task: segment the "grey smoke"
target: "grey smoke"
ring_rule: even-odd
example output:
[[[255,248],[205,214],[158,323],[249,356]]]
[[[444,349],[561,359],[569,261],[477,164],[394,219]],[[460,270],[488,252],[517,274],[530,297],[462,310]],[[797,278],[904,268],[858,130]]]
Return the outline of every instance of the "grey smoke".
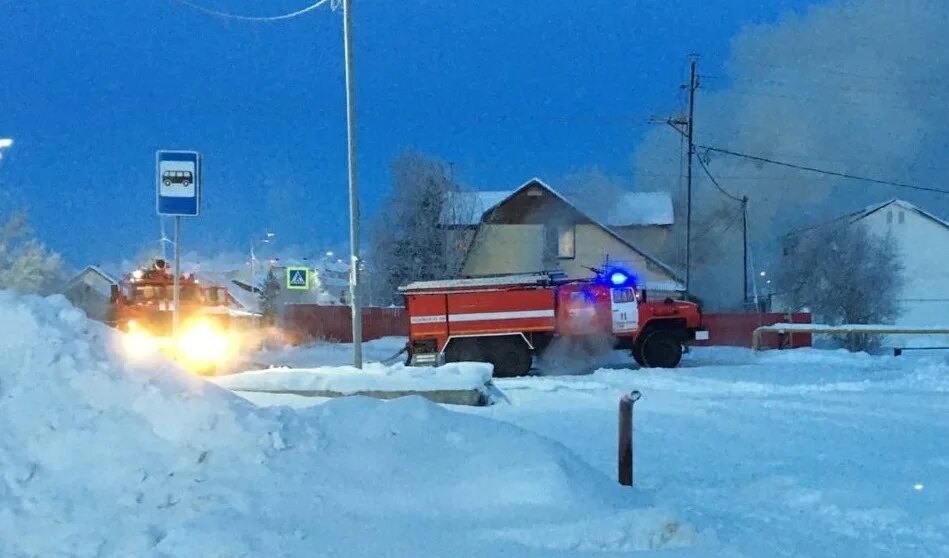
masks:
[[[788,14],[775,24],[750,26],[733,39],[730,54],[723,67],[715,60],[700,60],[701,87],[696,105],[696,142],[847,173],[948,188],[949,105],[944,98],[949,79],[949,3],[935,0],[855,0],[813,7],[802,14]],[[779,254],[779,239],[785,232],[896,196],[943,216],[949,216],[949,196],[870,185],[711,154],[708,165],[723,187],[739,196],[749,196],[750,235],[757,269],[773,269]],[[739,205],[718,194],[696,164],[693,205],[695,230],[709,247],[705,262],[693,269],[704,296],[720,307],[735,306],[741,294]],[[666,126],[651,130],[633,156],[639,190],[667,189],[680,197],[680,137]],[[707,227],[702,224],[713,213],[720,215]],[[681,261],[681,252],[666,256]],[[685,220],[679,203],[679,223]]]

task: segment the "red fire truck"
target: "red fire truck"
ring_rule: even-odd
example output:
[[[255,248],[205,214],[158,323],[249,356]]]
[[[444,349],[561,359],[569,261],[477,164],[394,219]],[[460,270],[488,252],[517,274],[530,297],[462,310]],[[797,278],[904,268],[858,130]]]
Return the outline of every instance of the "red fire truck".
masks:
[[[532,355],[541,353],[557,337],[581,339],[609,338],[619,349],[627,349],[641,366],[670,368],[678,365],[685,345],[695,340],[708,339],[708,332],[702,329],[700,307],[695,303],[667,298],[655,301],[647,300],[645,291],[636,286],[632,274],[614,269],[597,272],[593,279],[569,280],[555,272],[452,280],[415,282],[401,288],[409,317],[408,360],[412,365],[434,365],[441,362],[477,361],[493,363],[496,377],[526,375],[532,364]]]
[[[236,355],[239,347],[239,320],[229,308],[229,295],[223,286],[201,284],[194,274],[183,274],[179,278],[180,329],[172,337],[172,319],[174,307],[173,292],[174,275],[163,260],[155,260],[151,268],[137,269],[125,275],[113,289],[111,302],[115,327],[127,334],[123,337],[126,354],[131,358],[139,358],[161,350],[183,361],[188,368],[198,372],[209,373]]]

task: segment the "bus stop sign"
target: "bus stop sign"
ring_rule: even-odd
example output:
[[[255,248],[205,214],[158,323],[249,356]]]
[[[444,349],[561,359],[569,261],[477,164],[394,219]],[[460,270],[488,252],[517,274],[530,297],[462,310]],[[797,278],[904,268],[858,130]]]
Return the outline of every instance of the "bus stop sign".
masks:
[[[178,216],[197,216],[200,210],[201,172],[201,157],[199,153],[192,151],[158,151],[156,156],[157,184],[157,211],[159,215]]]

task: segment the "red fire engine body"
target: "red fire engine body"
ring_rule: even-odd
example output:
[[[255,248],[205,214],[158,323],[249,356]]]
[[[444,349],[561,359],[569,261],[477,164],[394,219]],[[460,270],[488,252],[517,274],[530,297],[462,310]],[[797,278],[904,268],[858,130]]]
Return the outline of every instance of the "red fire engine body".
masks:
[[[496,376],[525,375],[531,367],[533,354],[540,353],[556,338],[587,339],[612,338],[617,348],[628,349],[639,365],[653,367],[676,367],[680,361],[684,345],[696,339],[708,339],[701,325],[701,310],[696,303],[668,299],[647,302],[644,292],[631,283],[624,274],[613,272],[588,280],[572,281],[547,273],[412,283],[400,289],[404,296],[409,320],[408,363],[418,365],[464,361],[492,362]]]

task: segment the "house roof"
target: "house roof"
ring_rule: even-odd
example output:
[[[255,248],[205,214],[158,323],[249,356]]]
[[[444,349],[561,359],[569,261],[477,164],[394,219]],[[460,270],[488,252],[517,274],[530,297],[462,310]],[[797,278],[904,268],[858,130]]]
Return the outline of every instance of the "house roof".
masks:
[[[90,273],[100,277],[107,283],[110,285],[114,285],[118,283],[117,280],[97,266],[91,265],[84,268],[63,285],[61,291],[66,291],[70,289],[84,277]]]
[[[662,225],[674,225],[674,214],[671,196],[664,192],[629,192],[624,194],[610,204],[609,211],[604,220],[609,226],[616,227]]]
[[[507,196],[486,210],[482,216],[482,221],[493,211],[516,196],[521,192],[532,186],[538,186],[545,189],[594,224],[609,234],[619,242],[637,253],[649,262],[668,273],[676,282],[682,283],[681,279],[676,271],[658,259],[631,244],[609,227],[576,207],[576,205],[539,178],[534,177],[523,184]]]
[[[906,201],[894,198],[883,202],[871,205],[866,207],[837,217],[827,221],[790,232],[787,236],[792,237],[842,221],[846,221],[850,224],[854,223],[890,206],[895,205],[907,211],[915,212],[921,216],[949,229],[949,222],[938,217]]]
[[[510,195],[512,191],[466,191],[464,192],[455,192],[450,194],[440,217],[440,224],[451,226],[473,226],[479,224],[483,214],[489,209],[493,207]]]

